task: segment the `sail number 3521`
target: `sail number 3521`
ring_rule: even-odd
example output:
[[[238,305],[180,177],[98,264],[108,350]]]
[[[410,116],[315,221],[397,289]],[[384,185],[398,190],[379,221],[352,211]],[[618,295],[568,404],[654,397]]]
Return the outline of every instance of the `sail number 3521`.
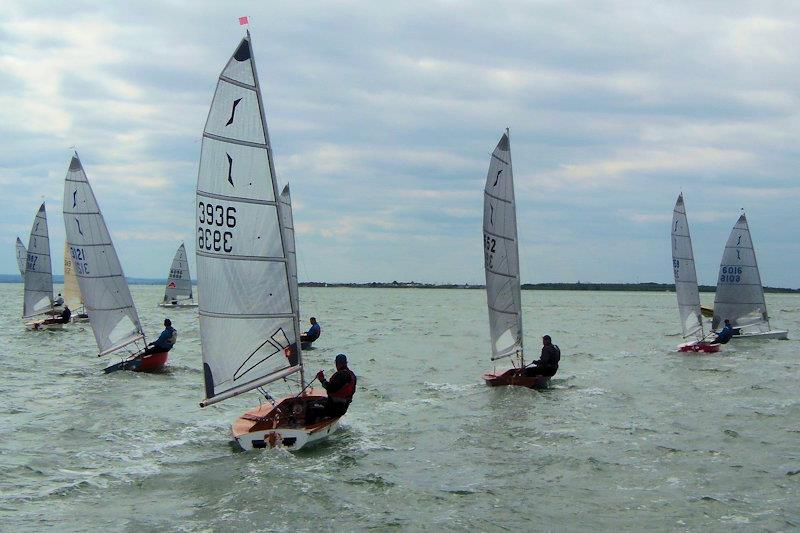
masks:
[[[198,202],[198,246],[200,250],[231,253],[232,251],[233,232],[227,230],[236,227],[236,208],[203,202]]]

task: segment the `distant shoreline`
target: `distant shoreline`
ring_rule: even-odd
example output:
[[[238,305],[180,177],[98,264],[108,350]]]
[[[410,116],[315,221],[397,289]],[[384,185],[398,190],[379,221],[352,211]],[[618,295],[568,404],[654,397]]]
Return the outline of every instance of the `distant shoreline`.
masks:
[[[639,283],[538,283],[534,284],[526,283],[521,285],[522,290],[549,290],[584,291],[641,292],[675,292],[674,284],[649,282]],[[343,283],[335,282],[300,282],[300,287],[355,288],[431,289],[485,289],[484,284],[442,284],[392,281],[392,282]],[[128,278],[128,284],[133,285],[163,285],[166,281],[162,279],[140,278]],[[800,289],[773,287],[764,287],[765,293],[800,293]],[[0,275],[0,283],[22,283],[21,277],[17,275]],[[698,287],[701,293],[715,293],[715,286],[703,285]],[[54,283],[63,283],[63,276],[53,275]],[[192,285],[196,285],[195,279]]]

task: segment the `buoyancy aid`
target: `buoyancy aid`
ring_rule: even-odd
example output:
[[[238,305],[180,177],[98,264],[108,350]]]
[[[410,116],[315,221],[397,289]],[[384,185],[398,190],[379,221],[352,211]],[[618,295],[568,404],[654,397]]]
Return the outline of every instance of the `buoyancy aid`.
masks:
[[[329,397],[335,401],[350,403],[356,390],[357,379],[354,373],[349,369],[345,369],[337,372],[345,372],[349,378],[349,381],[337,391],[328,393]]]

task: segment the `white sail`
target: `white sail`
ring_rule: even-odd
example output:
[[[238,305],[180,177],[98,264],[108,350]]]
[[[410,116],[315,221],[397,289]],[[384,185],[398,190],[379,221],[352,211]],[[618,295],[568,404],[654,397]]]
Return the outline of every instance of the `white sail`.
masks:
[[[63,211],[67,241],[74,271],[77,276],[80,290],[100,354],[104,355],[144,337],[139,317],[103,216],[77,154],[72,159],[65,179]]]
[[[760,275],[746,217],[743,212],[734,226],[726,244],[722,258],[716,290],[712,328],[716,330],[721,326],[725,319],[729,319],[733,327],[742,328],[757,332],[768,332],[770,328]]]
[[[298,340],[297,308],[290,294],[289,270],[276,193],[277,187],[265,116],[248,32],[220,74],[203,134],[197,189],[197,255],[198,285],[202,287],[199,310],[206,398],[200,405],[207,405],[249,390],[301,370],[301,358]]]
[[[64,252],[64,280],[63,297],[66,305],[74,311],[75,310],[83,307],[83,302],[77,277],[73,265],[69,249],[69,244],[65,241]]]
[[[183,242],[176,251],[171,266],[165,290],[164,302],[168,302],[183,299],[191,299],[193,298],[190,272],[185,247]]]
[[[515,355],[521,363],[523,355],[523,339],[521,311],[519,267],[516,214],[509,136],[507,131],[500,140],[491,157],[484,193],[484,215],[483,224],[486,286],[492,348],[492,360]]]
[[[17,237],[16,244],[16,254],[20,275],[24,278],[26,268],[27,256],[27,251],[23,243],[19,237]]]
[[[279,204],[281,216],[281,220],[284,233],[284,240],[288,262],[290,278],[290,292],[295,305],[295,309],[299,309],[299,290],[297,268],[295,238],[290,190],[288,183],[282,191],[279,198]]]
[[[27,253],[26,269],[24,275],[24,297],[23,318],[30,318],[52,309],[53,295],[52,272],[48,231],[45,204],[42,203],[35,217],[30,235]]]
[[[680,318],[684,338],[694,336],[699,340],[703,338],[703,331],[698,284],[690,233],[682,193],[678,198],[674,207],[672,225],[672,254],[674,277]]]

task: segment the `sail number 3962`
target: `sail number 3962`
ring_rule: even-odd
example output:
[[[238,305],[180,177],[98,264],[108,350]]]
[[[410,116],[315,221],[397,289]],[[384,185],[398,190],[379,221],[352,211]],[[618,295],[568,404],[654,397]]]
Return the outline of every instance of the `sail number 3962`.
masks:
[[[485,266],[488,268],[493,268],[493,255],[495,251],[496,245],[496,239],[484,233],[485,262]]]
[[[233,232],[227,230],[236,227],[236,208],[203,202],[198,202],[198,246],[200,250],[231,253],[232,251]]]

